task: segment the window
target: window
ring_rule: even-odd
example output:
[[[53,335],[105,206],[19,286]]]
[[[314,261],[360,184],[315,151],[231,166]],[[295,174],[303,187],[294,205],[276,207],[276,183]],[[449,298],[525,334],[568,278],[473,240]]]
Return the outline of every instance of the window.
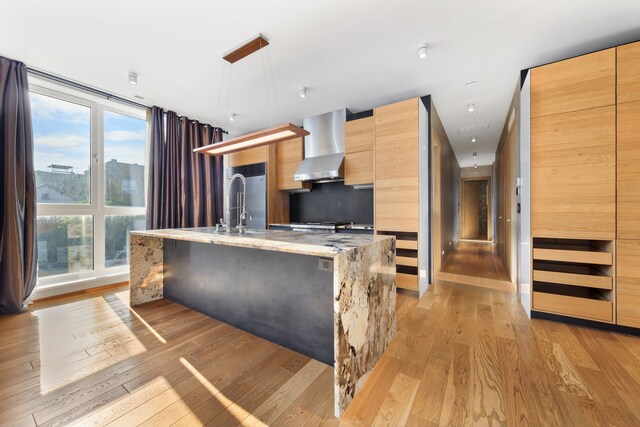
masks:
[[[38,283],[45,286],[117,274],[126,272],[129,261],[129,231],[144,229],[146,193],[145,170],[147,131],[146,114],[144,110],[118,104],[64,88],[37,85],[30,81],[38,210],[37,230],[38,248]]]

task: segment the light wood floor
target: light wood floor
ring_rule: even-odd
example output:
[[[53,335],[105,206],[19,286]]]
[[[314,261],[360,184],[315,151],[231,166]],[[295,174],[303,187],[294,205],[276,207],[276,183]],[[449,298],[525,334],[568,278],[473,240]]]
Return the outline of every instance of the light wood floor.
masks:
[[[599,425],[640,426],[640,338],[540,320],[529,321],[512,293],[462,285],[442,283],[433,285],[421,301],[407,294],[399,294],[399,333],[340,422],[332,418],[332,375],[329,367],[170,302],[161,300],[132,310],[127,306],[127,291],[35,305],[30,313],[0,317],[0,424],[5,425],[169,425],[357,425],[422,426],[445,425],[580,426]]]
[[[515,286],[511,281],[500,258],[491,242],[475,241],[460,241],[457,246],[444,263],[440,272],[436,274],[438,280],[483,287],[511,292],[515,292]]]

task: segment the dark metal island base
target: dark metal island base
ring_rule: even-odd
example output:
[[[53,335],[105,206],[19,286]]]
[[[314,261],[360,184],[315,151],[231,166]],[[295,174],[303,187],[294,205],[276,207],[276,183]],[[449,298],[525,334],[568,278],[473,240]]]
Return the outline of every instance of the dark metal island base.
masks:
[[[334,367],[335,415],[340,416],[366,380],[367,376],[390,342],[396,331],[395,300],[395,238],[386,236],[350,235],[263,230],[250,230],[244,235],[220,233],[208,228],[132,232],[131,251],[130,305],[134,306],[157,299],[166,298],[330,365]]]

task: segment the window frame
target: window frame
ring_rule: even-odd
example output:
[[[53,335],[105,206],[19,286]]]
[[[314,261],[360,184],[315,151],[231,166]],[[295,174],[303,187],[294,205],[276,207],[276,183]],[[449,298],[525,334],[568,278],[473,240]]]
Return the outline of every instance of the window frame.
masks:
[[[116,215],[146,215],[146,205],[148,188],[149,140],[149,127],[147,110],[105,99],[89,93],[37,78],[29,75],[29,91],[41,95],[84,106],[90,108],[90,169],[91,176],[90,191],[90,204],[71,204],[37,203],[37,216],[93,215],[93,270],[63,274],[38,278],[38,289],[45,289],[82,281],[88,283],[83,289],[103,284],[105,278],[123,279],[129,273],[129,265],[105,267],[105,246],[106,242],[105,221],[107,216]],[[144,206],[140,207],[126,206],[109,206],[105,204],[104,112],[106,111],[146,121],[147,135],[145,143]]]

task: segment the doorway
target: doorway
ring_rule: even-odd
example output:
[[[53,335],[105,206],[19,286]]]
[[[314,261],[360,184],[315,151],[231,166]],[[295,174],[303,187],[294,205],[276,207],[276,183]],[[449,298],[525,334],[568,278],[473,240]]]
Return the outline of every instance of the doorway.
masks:
[[[463,178],[461,184],[461,238],[465,240],[476,240],[487,241],[492,239],[491,232],[491,177],[482,177],[480,178]]]

